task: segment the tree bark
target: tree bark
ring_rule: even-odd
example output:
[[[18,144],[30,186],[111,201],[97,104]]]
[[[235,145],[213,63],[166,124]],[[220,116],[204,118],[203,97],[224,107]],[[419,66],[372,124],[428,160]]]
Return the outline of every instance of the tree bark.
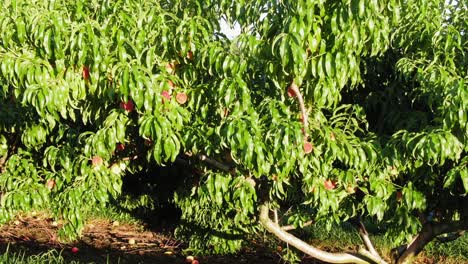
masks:
[[[212,166],[224,171],[229,172],[231,168],[227,165],[216,160],[212,159],[205,155],[201,154],[196,157],[200,158],[198,159],[205,162]]]
[[[307,134],[308,126],[308,114],[305,105],[303,97],[301,92],[300,91],[298,86],[293,82],[294,83],[291,83],[290,87],[294,92],[296,94],[297,98],[300,108],[302,116],[302,121],[304,128],[304,134],[307,139],[308,135],[308,132]]]
[[[363,264],[376,263],[372,258],[370,253],[366,254],[358,253],[332,253],[321,250],[314,247],[308,244],[302,240],[289,233],[284,230],[277,224],[270,219],[268,214],[269,212],[268,202],[259,206],[260,214],[259,219],[261,224],[270,232],[276,236],[276,237],[303,252],[315,258],[325,262],[332,263],[352,263]]]
[[[458,221],[457,222],[443,223],[435,223],[427,222],[423,227],[419,234],[415,238],[398,257],[393,263],[400,264],[405,264],[409,263],[416,255],[420,253],[425,246],[431,241],[438,236],[443,234],[455,232],[461,232],[464,230],[468,229],[468,222]]]
[[[371,255],[373,255],[376,260],[376,262],[381,263],[386,263],[381,257],[374,247],[370,239],[367,231],[364,225],[361,221],[358,221],[358,227],[359,233],[367,249]]]

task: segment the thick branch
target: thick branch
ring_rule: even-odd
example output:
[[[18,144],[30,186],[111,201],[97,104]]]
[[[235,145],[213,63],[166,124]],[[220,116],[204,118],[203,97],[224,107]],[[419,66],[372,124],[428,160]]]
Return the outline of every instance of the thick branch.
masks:
[[[461,231],[459,232],[452,233],[444,237],[437,237],[437,241],[441,243],[445,243],[453,241],[461,237],[465,232],[466,231]]]
[[[364,225],[360,220],[358,223],[358,227],[359,233],[368,251],[374,256],[378,263],[385,263],[385,262],[381,257],[377,251],[375,249],[370,239],[367,231]]]
[[[435,223],[427,222],[423,227],[421,231],[415,238],[406,248],[403,252],[394,263],[401,264],[408,263],[411,259],[419,253],[425,246],[427,244],[435,238],[440,235],[448,233],[461,232],[464,230],[468,229],[468,223],[461,221],[446,223]]]
[[[228,172],[230,171],[230,167],[227,165],[217,161],[217,160],[212,159],[205,155],[201,154],[197,156],[200,160],[205,162],[211,165],[212,166],[224,171]]]
[[[330,253],[316,248],[310,245],[298,238],[281,229],[281,227],[275,223],[269,218],[268,213],[269,211],[268,204],[261,204],[259,210],[260,208],[260,214],[259,219],[261,224],[270,232],[276,236],[281,240],[307,254],[315,258],[326,262],[333,263],[353,263],[364,264],[373,263],[373,261],[364,256],[359,254],[343,253]]]

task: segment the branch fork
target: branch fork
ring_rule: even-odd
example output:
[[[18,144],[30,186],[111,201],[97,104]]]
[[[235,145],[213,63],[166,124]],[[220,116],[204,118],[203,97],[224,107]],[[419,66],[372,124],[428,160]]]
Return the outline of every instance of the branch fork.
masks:
[[[365,249],[361,249],[358,253],[332,253],[324,251],[312,246],[288,232],[277,223],[270,219],[269,214],[269,203],[265,203],[259,206],[259,220],[264,228],[284,242],[292,246],[314,258],[318,259],[325,262],[334,263],[355,263],[360,264],[379,263],[386,263],[378,261],[374,255]]]

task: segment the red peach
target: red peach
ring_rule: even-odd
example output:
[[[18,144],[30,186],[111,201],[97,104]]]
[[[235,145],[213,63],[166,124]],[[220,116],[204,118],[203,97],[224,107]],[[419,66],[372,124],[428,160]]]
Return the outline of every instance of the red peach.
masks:
[[[330,180],[326,180],[324,183],[325,189],[330,190],[334,189],[336,186],[336,184]]]
[[[121,102],[120,104],[120,108],[123,109],[128,112],[132,112],[134,109],[134,104],[132,100],[128,100],[127,102]]]
[[[120,151],[124,151],[125,149],[125,145],[121,143],[118,143],[117,146],[117,150]]]
[[[312,152],[313,150],[313,144],[311,142],[305,141],[303,146],[305,154],[308,154]]]
[[[100,166],[103,164],[103,160],[102,158],[98,156],[94,156],[92,159],[92,163],[93,167]]]
[[[181,103],[181,105],[186,103],[188,98],[186,94],[184,93],[178,93],[176,96],[176,100],[180,105]]]
[[[83,66],[82,69],[82,76],[84,80],[89,80],[90,75],[89,70],[90,69],[86,66]]]
[[[46,185],[47,189],[51,190],[56,186],[56,182],[52,179],[48,179],[50,180],[47,180]]]
[[[192,51],[188,51],[187,54],[187,59],[192,60],[193,58],[193,52]]]
[[[171,99],[171,96],[169,92],[167,91],[162,91],[161,95],[163,96],[163,102],[166,100],[164,99],[169,100]]]
[[[397,201],[401,201],[402,197],[402,192],[401,191],[397,191],[396,193],[396,197]]]

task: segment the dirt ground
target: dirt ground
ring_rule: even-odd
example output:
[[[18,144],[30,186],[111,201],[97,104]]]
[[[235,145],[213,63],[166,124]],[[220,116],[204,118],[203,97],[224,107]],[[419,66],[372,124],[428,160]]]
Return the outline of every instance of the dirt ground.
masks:
[[[20,217],[15,221],[7,225],[0,227],[0,255],[9,247],[9,252],[24,252],[28,255],[36,254],[54,249],[61,252],[66,261],[78,260],[85,263],[143,263],[168,264],[185,263],[186,256],[182,253],[184,245],[172,237],[169,232],[155,232],[146,230],[141,226],[111,222],[107,220],[93,220],[86,225],[82,238],[78,242],[70,244],[60,243],[57,239],[57,233],[60,223],[56,223],[51,219],[44,216],[36,215],[37,216]],[[281,259],[277,253],[268,248],[257,246],[259,247],[246,249],[238,255],[226,256],[195,256],[201,264],[206,263],[220,264],[231,263],[282,263]],[[321,262],[306,258],[302,263],[312,264]],[[79,251],[75,253],[71,252],[73,247],[77,247]]]
[[[153,232],[142,226],[126,224],[100,219],[91,220],[86,226],[82,237],[78,242],[69,244],[62,243],[57,240],[57,232],[61,223],[57,223],[43,215],[34,215],[36,216],[21,217],[9,224],[0,227],[0,254],[4,253],[7,248],[11,252],[26,252],[26,255],[34,255],[54,249],[61,253],[66,261],[79,261],[83,263],[133,263],[174,264],[185,263],[186,256],[182,253],[184,245],[171,236],[169,231]],[[260,245],[252,244],[237,255],[225,256],[195,256],[200,264],[208,263],[213,264],[240,263],[244,264],[283,263],[278,253],[271,249]],[[435,260],[422,256],[414,262],[419,264],[446,263],[455,263],[439,259]],[[301,263],[308,264],[323,263],[305,256]],[[78,248],[78,252],[72,252],[73,246]]]

